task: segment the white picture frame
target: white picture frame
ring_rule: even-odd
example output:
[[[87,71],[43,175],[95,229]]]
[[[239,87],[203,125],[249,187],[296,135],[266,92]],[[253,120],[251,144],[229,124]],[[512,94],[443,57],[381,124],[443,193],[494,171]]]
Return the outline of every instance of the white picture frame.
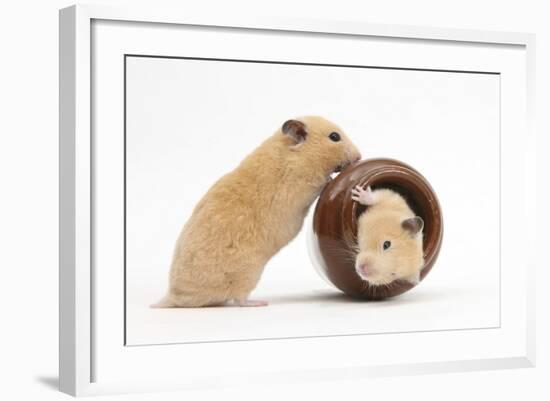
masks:
[[[60,390],[73,395],[83,395],[202,388],[243,384],[248,382],[276,384],[282,382],[366,377],[535,366],[534,272],[537,261],[534,252],[518,251],[534,247],[524,238],[517,238],[513,232],[535,232],[535,134],[531,126],[534,96],[534,34],[381,25],[352,21],[325,21],[243,17],[239,15],[197,15],[182,9],[167,11],[153,8],[112,8],[107,6],[77,5],[60,10],[60,386]],[[342,41],[366,38],[383,39],[388,44],[398,41],[404,50],[416,43],[419,53],[404,65],[400,55],[376,53],[374,61],[389,68],[413,68],[452,71],[490,71],[501,75],[501,101],[500,218],[507,223],[500,228],[500,325],[490,328],[380,334],[368,338],[377,350],[395,342],[392,354],[374,351],[367,360],[357,351],[366,339],[360,334],[315,338],[217,342],[189,345],[126,346],[122,326],[117,323],[125,312],[121,286],[116,285],[123,275],[114,276],[112,288],[94,270],[105,258],[96,254],[98,208],[103,206],[94,196],[99,184],[96,178],[98,147],[92,135],[97,126],[94,98],[102,89],[91,84],[99,61],[93,58],[99,42],[92,41],[94,25],[102,21],[122,25],[102,59],[133,53],[175,54],[169,40],[156,51],[161,39],[173,34],[167,31],[142,37],[138,45],[133,37],[142,29],[155,27],[196,27],[249,33],[277,33],[341,38]],[[229,362],[212,369],[211,354]],[[122,118],[116,98],[111,109]],[[121,80],[109,82],[122,91]],[[429,345],[434,349],[422,353],[422,345]],[[181,371],[174,373],[173,364],[178,361]],[[421,45],[438,47],[421,50]],[[121,69],[114,76],[122,78]],[[493,53],[483,56],[489,48]]]

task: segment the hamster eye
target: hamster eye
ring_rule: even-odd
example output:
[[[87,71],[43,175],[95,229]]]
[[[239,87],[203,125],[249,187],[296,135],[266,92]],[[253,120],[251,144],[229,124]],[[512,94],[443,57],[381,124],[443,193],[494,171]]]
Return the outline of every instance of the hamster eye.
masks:
[[[390,248],[391,246],[391,241],[388,241],[388,240],[384,242],[383,245],[383,250],[386,250]]]
[[[340,134],[336,132],[332,132],[329,136],[329,137],[332,141],[337,142],[341,140],[341,138]]]

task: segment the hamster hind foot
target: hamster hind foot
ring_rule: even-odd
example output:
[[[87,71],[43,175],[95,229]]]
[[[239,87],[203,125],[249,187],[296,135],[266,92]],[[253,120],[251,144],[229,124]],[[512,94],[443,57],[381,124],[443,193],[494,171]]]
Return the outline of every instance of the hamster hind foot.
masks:
[[[268,306],[268,302],[266,301],[261,300],[241,299],[235,299],[229,304],[234,306],[243,307],[259,307]]]

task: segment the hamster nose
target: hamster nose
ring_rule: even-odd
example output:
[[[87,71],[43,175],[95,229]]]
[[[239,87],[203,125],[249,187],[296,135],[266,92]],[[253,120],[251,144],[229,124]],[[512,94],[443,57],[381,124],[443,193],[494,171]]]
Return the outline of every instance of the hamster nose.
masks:
[[[360,265],[360,268],[361,272],[367,276],[372,273],[372,267],[367,263],[363,263],[365,264]]]

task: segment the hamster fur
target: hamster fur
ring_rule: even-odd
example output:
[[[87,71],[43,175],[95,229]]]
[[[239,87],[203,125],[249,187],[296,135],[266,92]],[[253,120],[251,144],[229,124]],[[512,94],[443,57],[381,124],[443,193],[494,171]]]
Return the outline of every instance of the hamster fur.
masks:
[[[389,189],[383,189],[371,190],[369,186],[365,191],[362,187],[358,186],[352,190],[352,199],[369,207],[358,219],[358,243],[355,267],[357,274],[371,285],[386,285],[395,280],[405,280],[416,285],[420,279],[420,273],[424,265],[423,252],[423,232],[424,223],[421,217],[415,215],[403,197],[396,192]]]
[[[230,304],[241,306],[265,306],[267,302],[247,299],[261,278],[265,263],[300,232],[307,211],[333,173],[360,159],[359,151],[338,126],[319,116],[308,116],[287,121],[271,136],[242,161],[238,167],[218,180],[197,204],[191,216],[184,226],[176,244],[169,276],[169,287],[167,295],[153,307],[195,307]]]

